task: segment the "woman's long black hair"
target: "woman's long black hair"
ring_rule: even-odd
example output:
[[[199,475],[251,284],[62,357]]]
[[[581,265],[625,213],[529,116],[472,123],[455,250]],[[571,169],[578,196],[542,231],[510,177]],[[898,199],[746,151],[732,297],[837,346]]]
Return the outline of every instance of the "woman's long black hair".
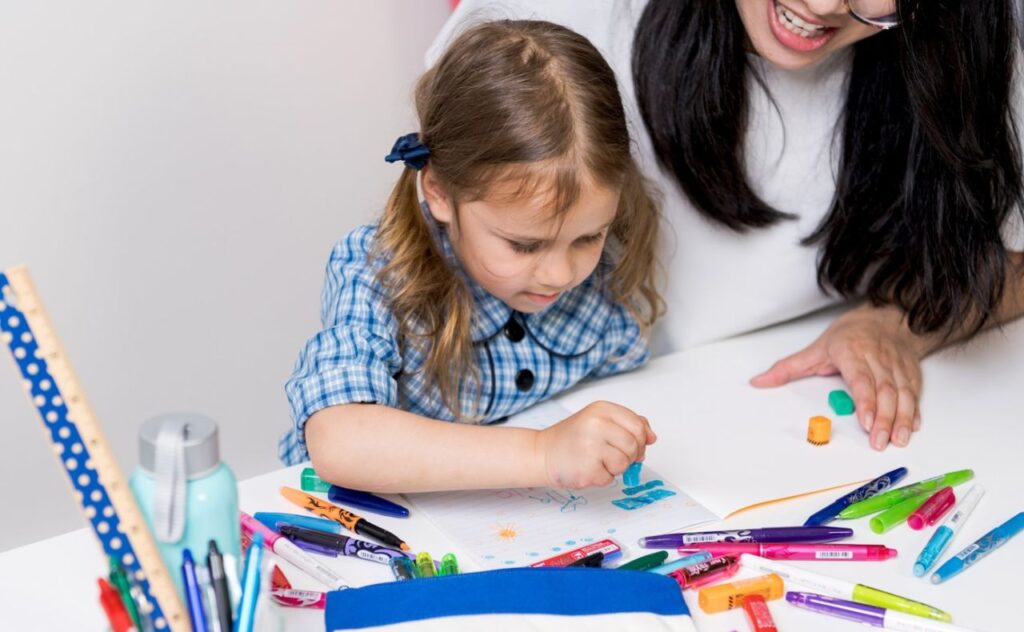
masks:
[[[894,304],[905,310],[912,332],[977,331],[993,316],[1006,286],[1007,254],[999,230],[1010,213],[1021,212],[1021,150],[1010,107],[1017,40],[1011,0],[899,0],[902,25],[856,43],[843,117],[836,125],[841,144],[835,197],[830,212],[804,243],[820,245],[818,284],[847,297],[864,293],[874,304]],[[633,71],[639,105],[658,159],[704,216],[735,231],[761,228],[793,217],[761,200],[751,189],[743,166],[749,78],[762,81],[748,62],[746,33],[734,0],[650,0],[634,34]]]

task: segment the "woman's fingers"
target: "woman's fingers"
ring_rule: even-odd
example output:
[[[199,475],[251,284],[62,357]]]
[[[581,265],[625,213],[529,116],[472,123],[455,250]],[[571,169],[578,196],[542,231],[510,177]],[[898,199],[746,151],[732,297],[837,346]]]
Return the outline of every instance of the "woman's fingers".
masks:
[[[780,386],[795,380],[819,374],[819,370],[828,370],[828,363],[821,345],[817,341],[805,349],[777,361],[766,371],[752,378],[750,384],[759,388],[767,388]]]

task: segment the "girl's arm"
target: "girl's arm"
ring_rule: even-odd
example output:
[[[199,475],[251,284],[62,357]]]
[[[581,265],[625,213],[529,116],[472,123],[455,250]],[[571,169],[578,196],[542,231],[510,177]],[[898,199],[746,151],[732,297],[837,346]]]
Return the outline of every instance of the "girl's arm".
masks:
[[[314,468],[322,479],[338,485],[375,492],[419,492],[464,489],[557,486],[577,488],[608,484],[632,462],[643,458],[645,447],[656,439],[645,419],[620,406],[598,401],[544,431],[454,423],[434,420],[386,406],[371,404],[348,404],[324,408],[313,414],[305,424],[306,442]]]
[[[920,362],[928,354],[965,339],[967,331],[956,332],[948,338],[938,335],[915,335],[907,327],[902,310],[892,306],[861,305],[841,315],[808,347],[775,363],[769,370],[753,378],[750,383],[758,387],[774,387],[809,376],[840,374],[852,390],[859,422],[870,435],[871,445],[876,449],[883,449],[891,442],[898,446],[907,446],[912,432],[920,428],[919,402],[922,385]],[[1004,324],[1024,315],[1024,253],[1009,252],[1007,284],[1000,304],[989,323],[989,327]]]

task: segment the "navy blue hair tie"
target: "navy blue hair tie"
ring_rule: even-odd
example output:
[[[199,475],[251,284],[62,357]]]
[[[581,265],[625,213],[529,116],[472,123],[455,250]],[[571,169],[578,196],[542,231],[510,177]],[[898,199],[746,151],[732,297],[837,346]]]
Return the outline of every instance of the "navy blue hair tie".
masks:
[[[426,165],[429,154],[429,150],[426,145],[420,142],[418,133],[411,133],[397,138],[390,154],[385,157],[385,161],[392,163],[399,161],[403,161],[406,165],[420,171]]]

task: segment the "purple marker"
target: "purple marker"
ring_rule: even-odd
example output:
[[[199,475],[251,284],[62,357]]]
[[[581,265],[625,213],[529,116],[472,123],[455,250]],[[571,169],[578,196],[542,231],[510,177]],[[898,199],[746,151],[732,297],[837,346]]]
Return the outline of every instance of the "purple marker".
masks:
[[[643,548],[676,548],[702,544],[724,542],[790,542],[821,543],[838,541],[853,536],[853,529],[823,526],[809,527],[799,527],[781,527],[741,530],[733,530],[666,534],[643,537],[639,542]]]
[[[284,536],[298,545],[304,543],[314,545],[308,550],[336,556],[338,555],[351,556],[383,564],[388,564],[392,558],[405,558],[409,557],[405,552],[355,538],[301,527],[279,521],[276,525],[278,531]]]
[[[955,631],[966,632],[965,628],[946,623],[869,605],[813,593],[799,592],[786,592],[786,601],[795,606],[822,614],[886,629],[927,632],[951,632]]]

